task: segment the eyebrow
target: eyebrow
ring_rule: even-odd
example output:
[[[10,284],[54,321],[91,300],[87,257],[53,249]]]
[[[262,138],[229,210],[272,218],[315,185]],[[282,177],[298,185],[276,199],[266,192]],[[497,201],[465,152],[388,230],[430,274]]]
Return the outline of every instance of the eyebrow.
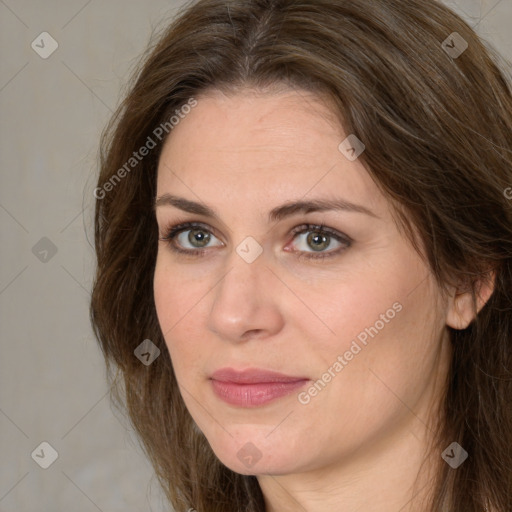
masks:
[[[307,213],[327,211],[345,211],[365,214],[375,218],[379,218],[374,212],[365,207],[340,198],[335,199],[317,199],[305,201],[300,200],[287,202],[272,209],[268,215],[269,222],[276,222],[290,216],[300,213],[307,214]],[[154,209],[163,206],[172,206],[190,213],[212,218],[220,221],[218,214],[212,209],[205,204],[193,201],[166,193],[156,198],[154,205]]]

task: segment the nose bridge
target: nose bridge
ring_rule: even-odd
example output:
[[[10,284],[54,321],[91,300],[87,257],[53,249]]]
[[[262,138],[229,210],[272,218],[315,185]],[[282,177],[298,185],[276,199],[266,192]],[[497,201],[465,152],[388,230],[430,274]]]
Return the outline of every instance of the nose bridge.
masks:
[[[266,267],[267,263],[262,252],[255,257],[255,245],[250,241],[245,241],[234,248],[227,263],[227,270],[216,287],[209,320],[209,327],[223,339],[238,340],[248,331],[258,330],[272,332],[279,328],[280,322],[280,315],[269,285],[272,274]]]
[[[233,306],[237,306],[236,310],[241,311],[248,309],[255,309],[257,303],[260,299],[261,285],[265,279],[264,274],[270,272],[265,267],[265,263],[261,255],[253,261],[249,262],[239,255],[236,247],[232,252],[226,266],[227,270],[223,277],[218,284],[215,296],[214,308],[230,308]]]

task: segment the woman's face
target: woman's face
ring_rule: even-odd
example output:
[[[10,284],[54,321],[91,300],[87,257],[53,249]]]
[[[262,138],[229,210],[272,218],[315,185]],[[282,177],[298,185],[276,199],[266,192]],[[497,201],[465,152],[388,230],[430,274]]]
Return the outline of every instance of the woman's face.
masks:
[[[163,149],[158,169],[156,214],[161,238],[166,236],[168,228],[183,223],[200,223],[186,227],[171,241],[160,241],[154,279],[154,290],[157,313],[185,405],[221,461],[232,470],[246,474],[288,474],[320,469],[375,452],[406,431],[420,437],[439,392],[449,356],[445,325],[447,305],[426,265],[396,228],[389,204],[356,156],[361,148],[350,139],[339,147],[347,137],[333,116],[333,108],[312,93],[289,91],[259,95],[247,90],[228,97],[215,90],[196,98],[198,103],[173,129]],[[339,203],[339,209],[301,208],[288,205],[317,201]],[[166,194],[182,199],[180,203],[164,199]],[[277,372],[289,378],[270,376],[264,372]],[[227,368],[236,372],[219,372]]]

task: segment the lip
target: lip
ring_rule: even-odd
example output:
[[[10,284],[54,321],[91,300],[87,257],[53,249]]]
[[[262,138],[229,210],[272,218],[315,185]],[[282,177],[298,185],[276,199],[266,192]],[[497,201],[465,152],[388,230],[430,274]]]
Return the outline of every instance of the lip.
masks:
[[[302,376],[290,376],[273,371],[256,368],[251,368],[243,370],[236,370],[232,368],[223,368],[216,371],[211,375],[211,379],[224,382],[228,382],[242,384],[277,383],[286,383],[304,380],[310,380],[306,377]]]
[[[232,368],[224,368],[214,372],[210,378],[213,390],[218,397],[229,404],[242,407],[255,407],[260,406],[285,396],[304,385],[310,379],[300,376],[290,376],[268,370],[260,369],[248,369],[241,371],[236,370]]]

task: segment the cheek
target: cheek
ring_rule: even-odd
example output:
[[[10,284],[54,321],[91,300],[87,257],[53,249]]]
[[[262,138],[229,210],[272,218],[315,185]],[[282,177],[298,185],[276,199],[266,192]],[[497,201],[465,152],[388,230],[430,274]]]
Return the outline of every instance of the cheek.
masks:
[[[408,262],[406,258],[396,258],[394,263],[371,272],[349,276],[340,283],[332,284],[307,296],[314,312],[330,330],[325,329],[316,319],[314,323],[308,322],[305,317],[295,314],[294,318],[300,326],[300,331],[307,334],[308,343],[306,352],[316,378],[330,382],[318,393],[339,402],[339,393],[345,396],[344,402],[372,402],[378,409],[392,397],[391,388],[401,396],[412,398],[427,381],[435,365],[444,324],[443,317],[443,305],[436,302],[438,290],[432,278],[425,279],[429,270],[416,260]],[[350,397],[346,396],[346,390],[350,390]]]
[[[364,348],[364,342],[391,330],[391,325],[401,321],[404,316],[405,301],[407,286],[389,276],[390,280],[386,283],[382,282],[382,274],[379,283],[379,275],[361,274],[352,276],[339,282],[334,282],[315,290],[304,290],[303,296],[307,297],[307,303],[314,315],[299,308],[293,314],[295,319],[301,326],[301,331],[309,333],[317,354],[328,354],[329,358],[323,357],[325,363],[331,362],[333,354],[339,355],[350,349],[352,342],[357,339]]]
[[[403,409],[403,403],[414,404],[428,386],[438,361],[440,342],[443,329],[442,310],[438,308],[429,282],[425,282],[412,294],[409,289],[389,291],[373,288],[373,295],[363,302],[364,294],[358,295],[356,289],[352,298],[338,297],[338,303],[343,305],[342,313],[333,311],[331,325],[338,335],[334,338],[317,339],[315,350],[317,357],[317,378],[328,382],[324,389],[322,382],[317,386],[326,400],[341,412],[352,411],[355,424],[373,425],[379,416],[390,416]]]
[[[312,287],[300,286],[294,289],[305,301],[317,318],[308,313],[301,318],[296,313],[295,318],[307,332],[313,332],[312,324],[307,328],[306,318],[313,319],[318,333],[316,343],[317,350],[328,352],[331,360],[333,349],[342,353],[350,348],[351,342],[358,337],[363,344],[365,340],[381,339],[385,334],[394,331],[398,326],[417,321],[416,315],[424,316],[430,306],[428,297],[421,297],[425,292],[424,288],[414,291],[428,274],[428,269],[414,252],[398,236],[389,240],[385,239],[376,243],[376,247],[368,250],[363,258],[360,253],[347,254],[344,264],[336,274],[322,276]],[[423,303],[418,304],[418,297]],[[399,335],[395,330],[394,337]]]
[[[186,358],[188,362],[196,350],[192,341],[199,337],[191,334],[195,324],[193,316],[197,316],[198,300],[204,294],[200,283],[180,277],[180,273],[170,268],[162,261],[157,258],[153,283],[155,306],[160,327],[171,357],[173,364]],[[179,374],[179,366],[174,368]],[[187,340],[187,343],[180,343],[181,340]]]
[[[190,322],[191,318],[205,293],[204,279],[197,278],[197,273],[187,272],[169,263],[165,248],[159,248],[155,268],[153,283],[155,305],[160,325],[163,333],[180,328],[183,323]]]
[[[211,334],[205,327],[211,307],[211,296],[216,280],[212,278],[212,271],[205,265],[203,269],[197,269],[197,265],[191,266],[187,268],[183,265],[176,265],[169,262],[165,249],[160,249],[156,263],[153,283],[155,306],[160,327],[169,353],[176,378],[182,390],[182,396],[188,408],[194,409],[194,402],[189,402],[189,395],[185,390],[197,390],[197,386],[203,383],[207,376],[206,364],[214,354],[215,348],[211,343]]]
[[[157,259],[154,276],[153,285],[155,306],[160,327],[165,338],[167,333],[175,322],[180,306],[180,302],[175,301],[178,294],[179,284],[176,280],[170,278],[171,274],[162,261],[161,263],[160,251]]]

